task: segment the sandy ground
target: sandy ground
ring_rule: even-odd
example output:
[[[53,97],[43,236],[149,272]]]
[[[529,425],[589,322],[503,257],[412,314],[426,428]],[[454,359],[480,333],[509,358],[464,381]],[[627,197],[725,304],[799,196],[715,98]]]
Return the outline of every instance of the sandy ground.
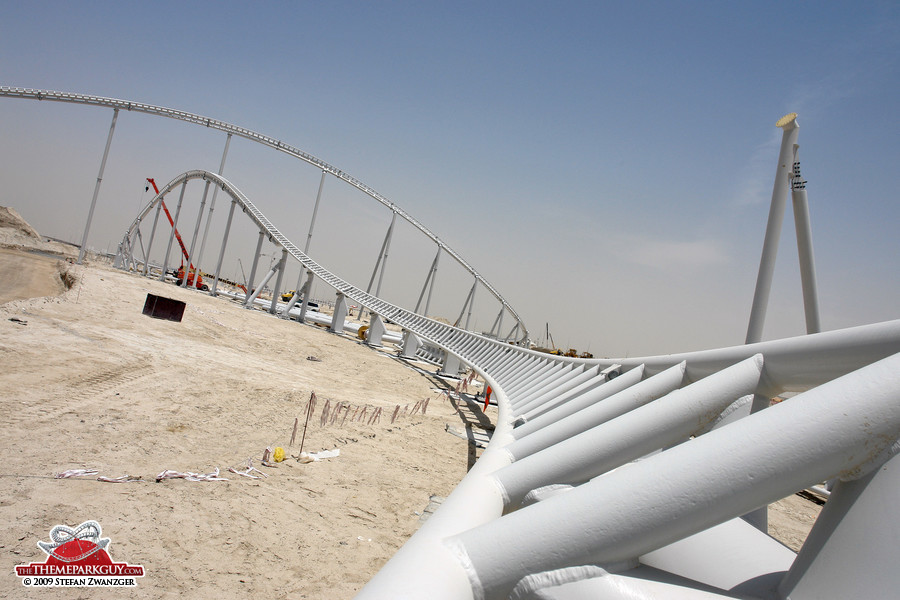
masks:
[[[13,566],[46,558],[37,545],[57,523],[74,526],[90,519],[100,521],[113,560],[143,565],[147,573],[129,597],[303,598],[328,600],[352,597],[417,528],[431,495],[447,496],[476,458],[468,442],[445,432],[446,427],[462,430],[467,419],[484,419],[436,392],[448,385],[419,364],[420,371],[384,352],[374,351],[351,338],[242,308],[235,303],[94,264],[79,266],[66,262],[65,248],[59,258],[20,251],[41,243],[0,237],[0,328],[0,405],[8,423],[0,431],[4,458],[0,473],[0,517],[7,524],[0,534],[0,554],[3,558],[0,598],[98,596],[89,589],[24,589]],[[775,506],[770,515],[770,531],[790,547],[799,547],[819,507],[794,495]],[[188,305],[180,324],[141,315],[147,293],[183,300]],[[349,416],[362,407],[385,410],[378,423],[341,418],[323,426],[320,419],[325,400],[350,404]],[[338,457],[303,465],[290,457],[298,453],[308,399],[314,390],[318,405],[307,430],[304,451],[341,449]],[[107,477],[140,476],[139,482],[112,484],[87,478],[55,479],[55,472],[90,467]],[[154,480],[164,469],[207,473],[218,467],[229,481]],[[258,465],[264,448],[283,445],[290,458],[273,469]],[[427,414],[403,415],[391,425],[392,410],[428,398]],[[226,471],[229,466],[244,469],[249,458],[270,477],[252,480]],[[301,421],[296,443],[289,447],[295,417]]]
[[[431,495],[446,496],[466,473],[469,460],[468,442],[445,432],[445,424],[460,427],[460,418],[450,401],[433,390],[445,383],[351,339],[242,308],[233,303],[98,266],[75,268],[77,284],[61,295],[0,304],[0,394],[7,425],[0,430],[4,459],[0,474],[0,518],[7,524],[0,539],[5,575],[0,580],[0,597],[88,597],[91,590],[24,590],[12,567],[46,558],[36,545],[57,523],[74,526],[92,518],[100,522],[114,560],[145,565],[147,575],[129,595],[136,597],[300,598],[330,599],[351,597],[417,528]],[[305,451],[340,448],[340,456],[304,465],[290,458],[275,468],[260,467],[258,460],[267,446],[284,446],[289,455],[298,453],[305,406],[313,390],[319,403],[306,435]],[[325,400],[385,409],[379,423],[341,421],[323,427],[319,421]],[[181,324],[141,315],[147,292],[183,300],[188,304]],[[153,481],[163,469],[209,473],[218,466],[229,482]],[[91,478],[54,479],[54,473],[75,468],[95,468],[104,476],[139,475],[141,482],[113,484]],[[393,408],[429,398],[427,415],[402,416],[390,424]],[[249,457],[270,477],[254,480],[224,471],[231,465],[243,469]],[[288,446],[296,417],[302,422],[293,448]],[[25,269],[30,257],[17,257],[11,263]]]

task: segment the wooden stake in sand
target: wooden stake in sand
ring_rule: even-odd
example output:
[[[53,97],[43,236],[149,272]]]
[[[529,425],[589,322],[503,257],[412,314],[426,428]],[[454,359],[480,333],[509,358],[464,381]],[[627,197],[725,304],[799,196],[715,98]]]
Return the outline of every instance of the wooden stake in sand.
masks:
[[[310,401],[309,399],[306,421],[304,427],[303,434],[301,440],[300,451],[302,454],[302,451],[305,440],[306,433],[310,417],[315,404],[316,397],[314,392],[311,392]]]
[[[299,419],[298,417],[295,417],[295,421],[293,427],[292,435],[290,441],[289,446],[293,446],[295,440],[298,427]]]
[[[324,427],[327,425],[329,416],[330,406],[330,400],[326,398],[325,404],[324,404],[321,417],[320,418],[320,426]]]

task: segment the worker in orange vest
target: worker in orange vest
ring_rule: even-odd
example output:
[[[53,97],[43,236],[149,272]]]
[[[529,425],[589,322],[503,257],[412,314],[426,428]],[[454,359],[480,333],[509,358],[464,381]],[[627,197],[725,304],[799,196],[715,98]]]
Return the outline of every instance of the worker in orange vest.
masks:
[[[492,390],[490,386],[489,385],[486,389],[484,408],[483,411],[487,412],[486,411],[489,405],[491,396]]]

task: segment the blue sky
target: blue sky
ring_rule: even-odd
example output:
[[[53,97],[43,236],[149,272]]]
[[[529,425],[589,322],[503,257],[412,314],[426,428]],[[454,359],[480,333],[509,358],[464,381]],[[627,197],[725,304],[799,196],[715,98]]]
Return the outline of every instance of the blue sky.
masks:
[[[831,329],[896,318],[900,286],[898,217],[900,6],[893,2],[700,2],[208,3],[4,2],[0,2],[0,85],[80,92],[157,104],[206,115],[282,139],[353,175],[396,203],[442,237],[499,289],[538,336],[548,321],[556,344],[609,356],[665,353],[743,343],[770,201],[780,135],[773,123],[787,112],[798,112],[800,153],[810,201],[823,328]],[[0,98],[0,204],[13,206],[44,234],[80,239],[110,120],[110,110]],[[144,176],[166,181],[191,168],[217,169],[225,136],[199,128],[143,115],[122,114],[118,125],[89,243],[113,248],[141,204]],[[316,170],[239,139],[230,148],[225,174],[302,248],[319,177]],[[358,285],[367,283],[390,217],[387,210],[329,181],[311,255]],[[804,327],[792,216],[787,214],[764,335],[765,339],[800,334]],[[435,250],[408,232],[397,237],[384,282],[387,300],[414,306]],[[439,273],[442,294],[434,312],[456,319],[470,284],[445,267]],[[497,309],[482,292],[475,328],[489,329]]]

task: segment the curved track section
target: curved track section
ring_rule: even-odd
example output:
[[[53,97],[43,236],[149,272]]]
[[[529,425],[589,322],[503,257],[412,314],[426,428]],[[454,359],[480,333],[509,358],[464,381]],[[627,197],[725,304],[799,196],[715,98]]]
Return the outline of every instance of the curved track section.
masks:
[[[438,600],[738,599],[893,598],[900,587],[900,524],[896,501],[900,476],[900,320],[786,339],[684,354],[615,360],[586,360],[552,356],[462,330],[390,304],[346,282],[301,252],[229,181],[206,171],[189,171],[170,182],[131,226],[126,244],[159,198],[187,180],[204,179],[221,187],[265,235],[335,290],[471,366],[492,388],[499,412],[489,445],[464,479],[410,540],[359,593],[360,600],[408,598]],[[823,481],[828,501],[798,554],[766,534],[766,505]],[[104,102],[87,96],[63,101]],[[173,118],[195,119],[185,112]]]
[[[128,230],[135,232],[156,201],[185,181],[203,178],[222,188],[273,241],[337,291],[469,364],[491,386],[500,411],[491,441],[470,472],[438,510],[357,596],[362,599],[428,598],[441,600],[553,598],[563,600],[654,598],[802,598],[863,596],[888,598],[899,583],[893,566],[900,557],[896,514],[885,521],[876,507],[892,506],[900,481],[900,459],[894,459],[900,434],[900,320],[827,333],[701,352],[622,360],[584,360],[548,355],[491,339],[426,318],[378,299],[338,277],[301,252],[230,181],[206,171],[189,171],[166,185]],[[765,505],[827,480],[833,487],[827,506],[799,554],[788,550],[765,533]],[[800,394],[770,407],[770,398],[789,391]]]
[[[212,182],[228,195],[274,244],[283,249],[317,277],[340,293],[386,319],[390,320],[434,345],[451,352],[463,361],[472,364],[472,352],[475,348],[474,342],[481,342],[477,348],[489,349],[491,353],[519,347],[481,336],[423,316],[381,300],[335,275],[320,265],[291,242],[237,187],[220,175],[204,170],[192,170],[178,176],[161,188],[159,192],[141,211],[129,227],[125,236],[124,245],[134,246],[133,240],[143,221],[152,211],[173,189],[194,179]],[[460,344],[464,340],[473,344]]]
[[[894,497],[900,486],[900,459],[894,459],[900,427],[900,320],[863,327],[711,351],[610,362],[569,360],[511,347],[501,349],[456,333],[438,342],[466,357],[494,388],[500,411],[490,444],[464,480],[409,542],[360,593],[358,598],[532,599],[810,598],[863,596],[888,598],[900,583],[892,565],[900,556]],[[766,535],[766,505],[827,480],[832,487],[830,499],[798,555]],[[771,397],[789,391],[803,393],[771,406]],[[891,517],[878,516],[876,506],[890,506]]]
[[[324,171],[368,195],[408,222],[432,241],[465,269],[500,302],[501,306],[509,313],[518,325],[520,334],[519,340],[524,343],[528,338],[528,331],[523,321],[512,307],[495,288],[469,263],[418,220],[372,188],[341,170],[312,155],[282,141],[254,131],[208,117],[174,109],[126,100],[82,94],[45,90],[0,86],[0,96],[35,100],[61,102],[139,112],[178,120],[214,129],[259,143],[303,161]]]

